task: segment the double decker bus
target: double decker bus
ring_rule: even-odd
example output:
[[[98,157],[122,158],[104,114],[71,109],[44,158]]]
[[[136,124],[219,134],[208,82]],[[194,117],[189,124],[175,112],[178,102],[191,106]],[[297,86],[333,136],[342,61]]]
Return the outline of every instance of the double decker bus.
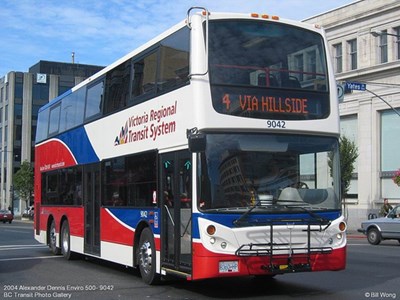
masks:
[[[48,245],[54,254],[62,254],[67,260],[81,254],[139,269],[146,284],[154,284],[167,275],[174,275],[189,280],[238,276],[268,277],[287,273],[344,269],[346,257],[346,225],[341,209],[339,162],[339,118],[336,85],[328,55],[327,42],[321,27],[259,14],[213,13],[201,8],[190,8],[186,19],[45,105],[39,112],[35,151],[35,209],[34,232],[36,240]]]

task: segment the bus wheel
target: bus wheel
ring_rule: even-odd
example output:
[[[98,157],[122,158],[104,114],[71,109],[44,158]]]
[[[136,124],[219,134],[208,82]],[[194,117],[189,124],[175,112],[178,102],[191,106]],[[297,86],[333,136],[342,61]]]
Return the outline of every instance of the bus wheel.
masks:
[[[370,228],[372,229],[368,230],[367,235],[368,242],[373,245],[378,245],[381,241],[381,236],[379,230],[375,228]]]
[[[60,253],[60,248],[58,247],[57,246],[56,231],[56,227],[54,219],[51,223],[49,233],[49,247],[51,251],[54,255],[59,255]]]
[[[65,259],[69,260],[73,259],[73,253],[71,252],[70,237],[70,232],[69,225],[67,221],[64,221],[62,225],[61,232],[61,252]]]
[[[150,285],[157,284],[160,280],[160,275],[156,273],[156,256],[155,245],[153,235],[149,228],[145,228],[142,232],[140,238],[137,253],[138,260],[140,273],[142,278],[145,283]]]

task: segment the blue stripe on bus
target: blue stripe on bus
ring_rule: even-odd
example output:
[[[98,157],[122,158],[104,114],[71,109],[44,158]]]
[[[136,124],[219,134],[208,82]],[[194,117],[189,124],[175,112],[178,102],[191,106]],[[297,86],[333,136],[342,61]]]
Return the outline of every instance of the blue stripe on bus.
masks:
[[[249,215],[243,219],[243,224],[247,219],[250,223],[249,226],[253,225],[256,226],[257,222],[262,224],[271,221],[276,225],[281,224],[286,224],[290,222],[290,220],[299,220],[299,219],[312,221],[316,220],[307,213],[299,213],[293,214],[294,213],[290,214],[253,214]],[[202,218],[207,219],[221,225],[231,228],[235,228],[234,221],[240,218],[241,214],[199,214],[197,213],[192,215],[193,219],[192,238],[200,238],[198,223],[198,218]],[[322,218],[333,221],[341,216],[340,211],[331,211],[329,212],[312,212],[314,213]],[[283,219],[286,221],[279,222],[279,219]]]
[[[76,160],[77,160],[77,164],[81,164],[97,162],[99,161],[99,158],[95,152],[93,146],[92,146],[85,130],[83,126],[61,134],[57,137],[65,143],[73,154]]]
[[[149,224],[153,224],[152,230],[156,234],[160,233],[161,220],[159,212],[159,209],[155,209],[143,208],[144,209],[134,208],[131,209],[127,208],[121,208],[107,207],[108,210],[122,223],[130,227],[135,231],[139,222],[143,220]]]

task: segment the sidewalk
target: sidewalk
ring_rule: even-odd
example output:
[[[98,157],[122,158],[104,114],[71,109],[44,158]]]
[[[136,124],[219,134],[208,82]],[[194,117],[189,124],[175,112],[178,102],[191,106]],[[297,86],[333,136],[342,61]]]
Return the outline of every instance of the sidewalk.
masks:
[[[19,215],[18,216],[14,216],[13,222],[22,222],[33,223],[33,218],[29,218],[23,217]]]
[[[351,230],[346,232],[347,234],[347,238],[350,239],[366,239],[366,235],[363,234],[354,230]]]

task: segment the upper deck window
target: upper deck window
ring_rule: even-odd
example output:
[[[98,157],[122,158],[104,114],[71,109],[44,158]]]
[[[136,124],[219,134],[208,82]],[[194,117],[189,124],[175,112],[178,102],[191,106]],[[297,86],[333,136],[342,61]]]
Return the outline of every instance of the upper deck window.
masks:
[[[210,21],[209,28],[209,65],[214,107],[218,112],[243,116],[244,112],[247,117],[258,118],[295,119],[313,119],[324,118],[329,115],[329,90],[326,58],[322,36],[317,33],[301,28],[274,22],[229,20],[230,21]]]
[[[59,104],[50,109],[50,117],[48,131],[49,135],[53,134],[58,133],[59,129],[59,124],[61,105]]]
[[[85,108],[85,119],[87,120],[96,116],[100,114],[101,112],[101,106],[103,102],[103,81],[100,81],[93,86],[89,87],[87,91],[86,103]]]

